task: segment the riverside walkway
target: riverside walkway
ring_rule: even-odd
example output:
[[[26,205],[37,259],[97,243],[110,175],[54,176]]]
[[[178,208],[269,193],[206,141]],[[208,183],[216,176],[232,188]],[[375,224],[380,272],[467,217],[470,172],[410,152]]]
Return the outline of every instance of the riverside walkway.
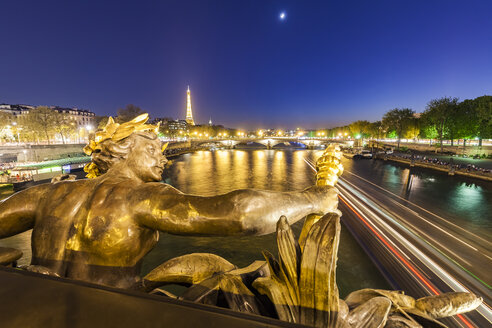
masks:
[[[473,164],[461,164],[451,158],[452,162],[442,159],[429,157],[425,156],[411,157],[411,155],[402,155],[394,154],[390,155],[386,154],[381,154],[374,157],[377,159],[386,160],[403,164],[413,167],[420,167],[439,171],[447,173],[450,175],[459,175],[488,181],[492,181],[492,171],[489,167],[491,160],[483,160],[486,164],[484,167]]]

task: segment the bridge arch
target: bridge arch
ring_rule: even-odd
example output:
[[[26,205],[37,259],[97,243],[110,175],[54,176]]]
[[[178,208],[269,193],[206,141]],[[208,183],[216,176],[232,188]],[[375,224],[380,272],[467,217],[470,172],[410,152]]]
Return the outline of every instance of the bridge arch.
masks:
[[[265,144],[256,140],[242,140],[240,141],[233,146],[236,148],[243,146],[257,146],[262,149],[268,149],[268,145]]]

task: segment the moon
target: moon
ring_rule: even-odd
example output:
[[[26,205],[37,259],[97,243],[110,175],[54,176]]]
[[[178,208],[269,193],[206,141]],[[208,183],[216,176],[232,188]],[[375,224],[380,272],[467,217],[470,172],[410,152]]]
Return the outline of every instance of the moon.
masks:
[[[279,16],[280,20],[285,20],[286,16],[286,13],[285,12],[281,12]]]

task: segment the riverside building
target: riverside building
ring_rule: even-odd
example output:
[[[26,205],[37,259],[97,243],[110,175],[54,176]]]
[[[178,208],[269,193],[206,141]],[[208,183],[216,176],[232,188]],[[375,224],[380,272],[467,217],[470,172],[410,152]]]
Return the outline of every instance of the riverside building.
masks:
[[[56,106],[47,106],[47,107],[60,113],[63,113],[69,116],[70,120],[75,121],[77,128],[81,128],[94,125],[95,117],[95,113],[88,110],[84,110],[76,108],[67,108]],[[28,114],[30,110],[36,109],[36,106],[16,104],[17,105],[7,104],[0,104],[0,112],[5,112],[11,114],[16,118],[22,117],[22,115]]]

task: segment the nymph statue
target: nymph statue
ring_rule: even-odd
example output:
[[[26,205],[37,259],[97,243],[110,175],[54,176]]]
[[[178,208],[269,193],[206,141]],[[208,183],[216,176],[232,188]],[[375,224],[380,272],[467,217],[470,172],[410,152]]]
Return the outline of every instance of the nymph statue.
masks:
[[[131,288],[139,284],[142,259],[158,243],[159,231],[182,235],[227,236],[238,235],[260,235],[274,232],[278,218],[285,214],[291,224],[310,214],[322,214],[338,211],[337,190],[332,186],[316,186],[298,192],[277,192],[248,189],[236,190],[226,194],[209,197],[185,194],[167,184],[160,182],[167,159],[163,154],[163,148],[156,134],[157,127],[145,124],[149,115],[144,114],[129,122],[119,125],[110,118],[104,130],[95,134],[94,138],[84,150],[93,159],[86,169],[89,179],[42,184],[14,194],[0,203],[0,239],[32,229],[32,260],[30,270],[122,288]]]

